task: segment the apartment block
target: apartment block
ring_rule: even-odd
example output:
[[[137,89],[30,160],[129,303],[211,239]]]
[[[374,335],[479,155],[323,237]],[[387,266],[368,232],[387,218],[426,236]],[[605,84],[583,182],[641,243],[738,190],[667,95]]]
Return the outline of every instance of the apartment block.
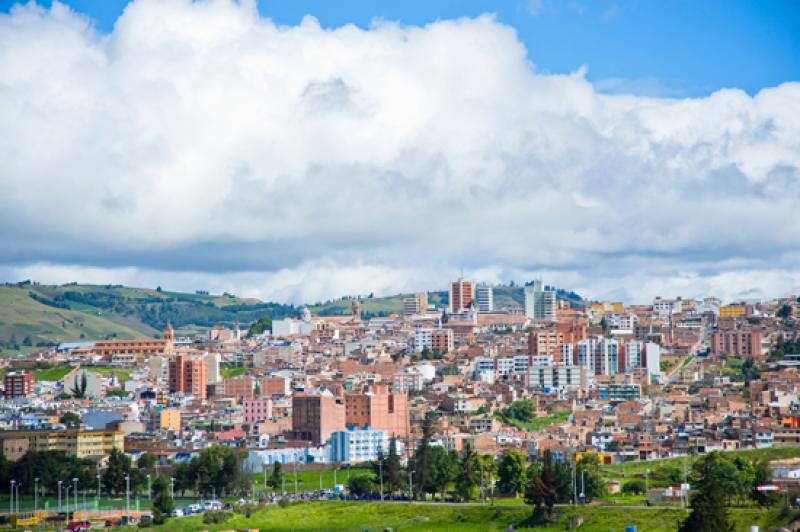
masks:
[[[365,393],[359,394],[346,394],[345,400],[346,426],[365,427],[383,430],[391,437],[404,437],[408,434],[409,414],[406,394],[390,394],[387,385],[374,385],[368,387]]]
[[[450,314],[460,313],[465,312],[470,309],[475,299],[475,286],[473,282],[460,279],[457,281],[451,282],[449,288],[449,306],[448,310]]]
[[[762,348],[761,350],[762,337],[761,333],[756,331],[731,330],[729,331],[717,331],[712,334],[711,343],[711,353],[715,355],[724,354],[747,358],[757,358],[762,356]]]
[[[310,441],[315,445],[320,445],[328,441],[333,432],[345,429],[345,407],[339,400],[328,392],[323,392],[318,394],[299,393],[293,396],[292,403],[293,436],[297,439]]]
[[[15,371],[7,374],[4,379],[4,399],[11,399],[26,397],[31,394],[33,381],[33,373],[26,371]]]
[[[177,354],[169,361],[169,389],[170,393],[175,393],[180,392],[194,396],[201,399],[206,399],[206,385],[207,381],[206,372],[206,359],[202,356],[183,354]]]

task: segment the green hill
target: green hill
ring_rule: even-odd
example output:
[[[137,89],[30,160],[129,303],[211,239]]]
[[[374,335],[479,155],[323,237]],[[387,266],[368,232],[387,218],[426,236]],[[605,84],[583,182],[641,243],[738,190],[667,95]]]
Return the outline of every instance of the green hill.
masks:
[[[279,318],[297,313],[297,309],[293,306],[235,297],[229,294],[217,295],[168,292],[157,289],[132,288],[115,285],[89,285],[69,284],[57,286],[25,282],[0,286],[0,350],[5,353],[30,350],[67,341],[144,337],[156,337],[169,321],[180,333],[194,332],[218,324],[234,325],[238,321],[244,329],[251,322],[266,314]]]
[[[155,337],[170,321],[179,334],[192,334],[218,324],[233,326],[238,322],[243,329],[264,315],[277,319],[298,314],[301,307],[237,297],[231,294],[211,295],[205,292],[189,293],[163,291],[158,289],[124,287],[120,285],[94,285],[71,283],[63,285],[43,285],[27,282],[0,285],[0,354],[28,351],[68,341],[91,340],[115,338]],[[363,318],[402,313],[403,298],[411,294],[398,294],[393,296],[360,298]],[[523,288],[519,286],[498,286],[494,288],[496,308],[500,309],[524,304]],[[346,315],[351,312],[352,296],[309,306],[312,313],[319,316]],[[429,302],[438,306],[447,305],[447,291],[429,292]],[[559,290],[559,298],[580,301],[579,295]]]

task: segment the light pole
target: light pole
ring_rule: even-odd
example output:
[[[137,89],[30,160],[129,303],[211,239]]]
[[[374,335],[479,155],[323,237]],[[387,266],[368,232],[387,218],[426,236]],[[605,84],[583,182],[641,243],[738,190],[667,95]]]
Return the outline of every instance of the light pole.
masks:
[[[9,515],[13,514],[14,506],[14,493],[16,481],[11,479],[10,484],[10,494],[9,511]]]
[[[145,476],[147,477],[148,487],[148,500],[152,500],[151,493],[151,476],[149,473]]]
[[[73,480],[74,490],[74,505],[75,513],[77,513],[78,509],[78,478],[76,477],[71,480]]]
[[[647,496],[648,490],[648,485],[649,469],[646,469],[645,472],[645,496]]]
[[[34,513],[38,512],[38,486],[39,478],[37,477],[33,480],[35,480],[34,499]]]
[[[174,477],[170,477],[171,498],[174,502],[174,487],[175,479]]]
[[[481,461],[479,456],[480,474],[480,478],[479,489],[481,500],[483,503],[484,497],[484,466],[483,461]]]
[[[126,484],[126,516],[130,517],[130,476],[126,474],[125,478]]]
[[[379,461],[380,483],[380,494],[381,502],[383,502],[384,498],[383,476],[382,465],[383,461],[382,457],[383,456],[379,457]]]
[[[293,462],[294,483],[294,494],[296,498],[297,496],[298,489],[297,470],[296,472],[297,466],[297,459],[295,455],[295,459]]]
[[[58,509],[60,513],[62,510],[62,504],[61,493],[63,480],[59,480],[58,483]]]
[[[413,477],[414,471],[410,469],[409,470],[409,503],[411,503],[413,499]]]
[[[96,476],[97,484],[96,494],[96,498],[98,501],[98,510],[99,508],[100,491],[101,487],[100,485],[101,483],[101,477],[98,473]]]

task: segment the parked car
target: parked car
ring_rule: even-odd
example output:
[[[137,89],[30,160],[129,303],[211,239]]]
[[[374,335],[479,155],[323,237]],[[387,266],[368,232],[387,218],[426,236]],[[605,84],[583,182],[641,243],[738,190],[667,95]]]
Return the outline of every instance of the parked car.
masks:
[[[105,527],[107,528],[111,527],[120,526],[121,524],[119,519],[115,519],[111,518],[112,519],[107,519],[105,522]]]
[[[69,532],[74,532],[78,531],[91,530],[92,527],[90,521],[76,521],[69,523],[67,528]]]
[[[125,526],[134,525],[138,524],[138,520],[135,517],[131,516],[124,516],[119,519],[120,526]]]
[[[175,517],[182,517],[186,514],[184,514],[184,510],[179,508],[176,508],[173,512],[172,516]]]

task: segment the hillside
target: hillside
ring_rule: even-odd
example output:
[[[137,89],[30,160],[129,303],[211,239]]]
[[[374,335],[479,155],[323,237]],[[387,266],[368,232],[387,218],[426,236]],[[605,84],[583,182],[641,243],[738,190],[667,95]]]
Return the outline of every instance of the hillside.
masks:
[[[130,287],[68,284],[59,286],[26,283],[0,285],[0,350],[28,350],[67,341],[157,336],[169,320],[180,333],[197,331],[220,323],[233,326],[237,321],[244,327],[267,313],[276,318],[295,314],[297,310],[294,306],[241,298],[230,295],[191,294]]]
[[[159,289],[125,287],[120,285],[90,285],[86,284],[44,285],[28,282],[0,285],[0,353],[7,354],[20,350],[27,351],[67,341],[91,340],[113,338],[153,337],[170,321],[179,334],[195,333],[217,324],[233,326],[238,322],[243,328],[264,315],[277,319],[298,314],[301,307],[237,297],[231,294],[213,295],[204,292],[188,293],[163,291]],[[360,299],[363,318],[402,313],[402,300],[410,294],[399,294],[387,297],[368,297]],[[523,286],[498,286],[494,288],[496,309],[524,305]],[[345,297],[308,307],[313,314],[324,316],[350,314],[353,297]],[[448,295],[446,291],[429,292],[429,302],[438,306],[447,305]],[[559,299],[581,301],[578,295],[559,290]]]

